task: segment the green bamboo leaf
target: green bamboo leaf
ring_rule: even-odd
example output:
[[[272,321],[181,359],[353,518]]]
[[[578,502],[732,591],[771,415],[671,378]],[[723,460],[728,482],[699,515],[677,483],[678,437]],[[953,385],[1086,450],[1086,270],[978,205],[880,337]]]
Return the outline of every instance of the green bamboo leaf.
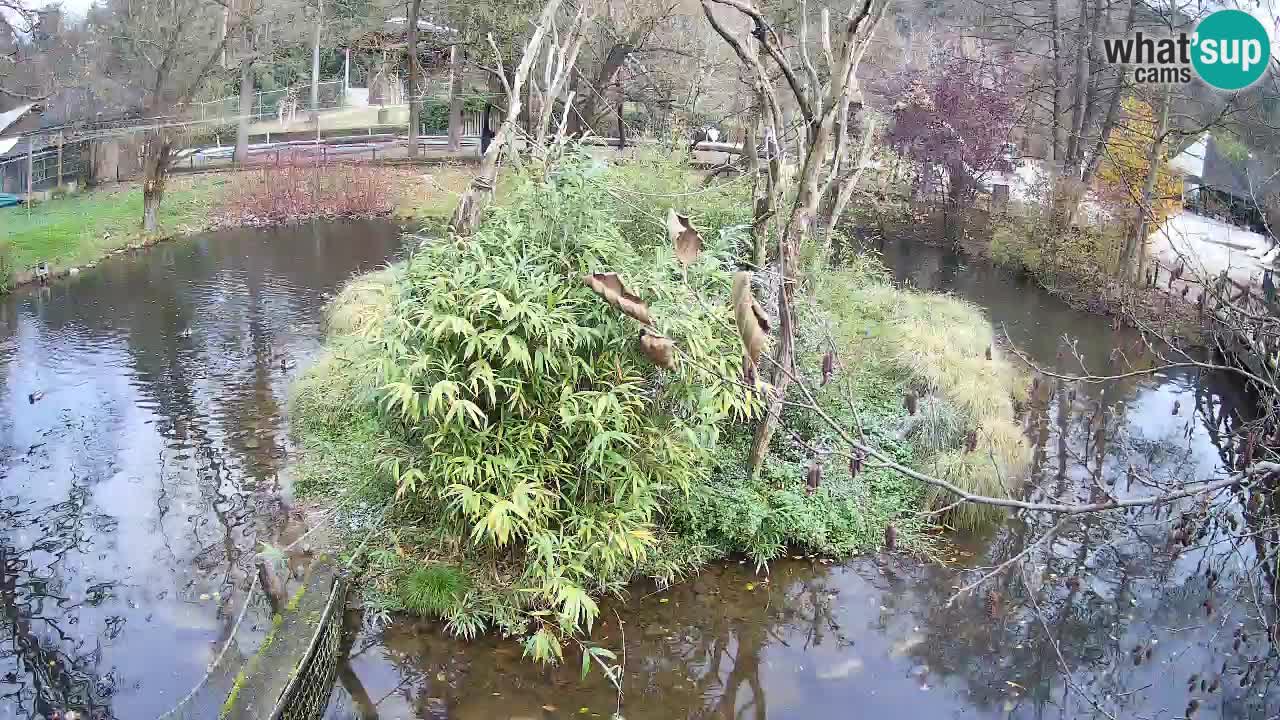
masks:
[[[591,646],[588,651],[594,656],[610,660],[616,660],[617,658],[616,654],[606,648],[598,646]]]

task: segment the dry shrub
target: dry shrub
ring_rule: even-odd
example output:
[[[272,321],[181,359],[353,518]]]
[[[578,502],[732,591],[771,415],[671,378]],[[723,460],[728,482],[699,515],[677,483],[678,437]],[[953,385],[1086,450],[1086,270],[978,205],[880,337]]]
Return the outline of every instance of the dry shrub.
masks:
[[[326,164],[291,160],[280,164],[238,174],[225,196],[222,220],[225,224],[246,225],[267,225],[284,224],[317,218],[368,217],[390,214],[396,203],[396,187],[393,177],[377,166],[348,163]]]
[[[333,335],[370,335],[376,327],[382,325],[390,315],[399,295],[397,282],[403,275],[403,265],[395,265],[360,276],[345,285],[332,302],[327,312],[328,330]]]

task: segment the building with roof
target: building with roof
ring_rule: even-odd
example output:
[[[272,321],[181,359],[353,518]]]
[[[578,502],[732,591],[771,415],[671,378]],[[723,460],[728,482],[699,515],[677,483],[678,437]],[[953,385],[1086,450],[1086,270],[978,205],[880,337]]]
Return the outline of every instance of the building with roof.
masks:
[[[104,136],[86,140],[85,134],[104,126],[109,126],[116,119],[104,120],[102,114],[92,122],[64,123],[65,112],[51,112],[42,103],[25,103],[0,112],[0,193],[24,195],[30,190],[38,197],[46,196],[59,187],[75,189],[84,180],[103,182],[118,180],[129,176],[141,167],[141,161],[135,157],[138,143],[136,138]]]
[[[1280,195],[1280,170],[1276,169],[1280,159],[1262,157],[1234,143],[1226,143],[1206,132],[1189,145],[1170,162],[1172,166],[1184,173],[1184,205],[1197,213],[1232,223],[1259,233],[1267,232],[1266,211],[1269,200]]]

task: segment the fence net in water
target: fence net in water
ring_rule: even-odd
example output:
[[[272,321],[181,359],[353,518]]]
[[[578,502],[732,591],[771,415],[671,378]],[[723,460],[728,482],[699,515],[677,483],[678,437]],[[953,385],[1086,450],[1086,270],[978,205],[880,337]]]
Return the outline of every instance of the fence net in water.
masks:
[[[339,575],[334,582],[328,602],[316,627],[316,631],[307,653],[299,663],[292,678],[281,695],[271,716],[271,720],[319,720],[326,710],[337,672],[343,628],[343,612],[346,594],[346,580]]]

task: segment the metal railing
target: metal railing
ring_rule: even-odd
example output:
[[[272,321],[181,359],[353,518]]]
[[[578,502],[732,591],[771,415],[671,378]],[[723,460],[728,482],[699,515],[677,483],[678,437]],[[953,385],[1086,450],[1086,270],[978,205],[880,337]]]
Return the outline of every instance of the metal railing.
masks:
[[[251,115],[255,119],[278,117],[291,111],[295,116],[315,110],[336,109],[345,106],[345,88],[342,79],[318,83],[318,103],[313,109],[310,98],[310,85],[306,84],[277,90],[254,92]],[[239,94],[213,100],[190,103],[192,117],[203,122],[220,118],[235,119],[241,114]]]
[[[340,660],[340,652],[343,627],[343,612],[346,602],[347,581],[339,574],[334,581],[327,604],[317,623],[316,629],[305,655],[294,670],[292,677],[277,701],[269,720],[321,720],[329,701]]]

